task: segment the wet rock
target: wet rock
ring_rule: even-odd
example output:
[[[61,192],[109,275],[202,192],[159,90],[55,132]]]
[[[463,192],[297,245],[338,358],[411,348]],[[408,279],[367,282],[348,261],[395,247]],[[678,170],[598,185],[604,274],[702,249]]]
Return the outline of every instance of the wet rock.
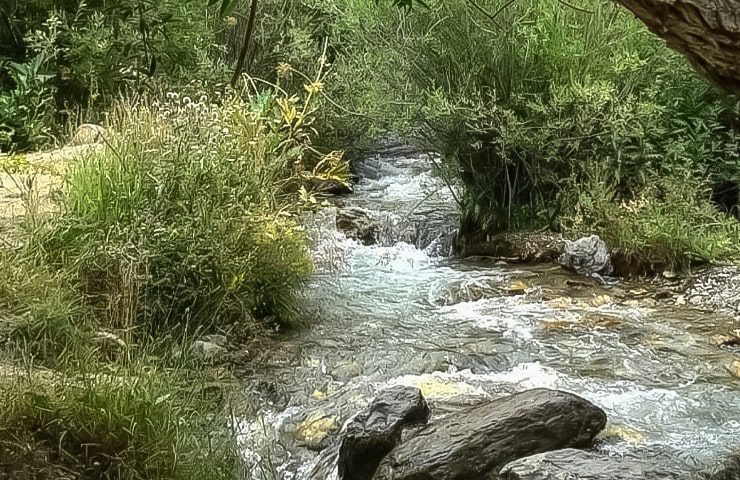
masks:
[[[67,146],[76,146],[103,143],[106,135],[107,135],[105,127],[95,124],[82,124],[77,129],[72,139]]]
[[[495,474],[506,464],[518,458],[560,448],[587,446],[606,424],[606,415],[603,410],[582,398],[566,392],[544,389],[535,389],[488,402],[478,406],[462,410],[423,428],[406,441],[400,444],[383,459],[373,480],[406,480],[429,479],[462,480],[478,479],[490,474]]]
[[[345,195],[353,193],[353,189],[350,184],[338,180],[333,178],[325,178],[313,177],[310,179],[313,189],[320,193],[331,195]]]
[[[582,275],[588,276],[597,275],[610,275],[613,271],[609,250],[605,242],[595,235],[592,235],[575,241],[566,241],[564,251],[558,258],[558,263],[564,267],[573,270]]]
[[[327,447],[330,442],[330,435],[339,430],[338,418],[334,415],[325,414],[322,410],[311,414],[297,425],[295,433],[300,445],[312,450],[321,450]]]
[[[463,257],[476,256],[485,256],[505,259],[511,262],[524,263],[547,262],[556,260],[563,252],[565,247],[565,240],[561,235],[553,233],[529,232],[508,232],[492,236],[484,235],[479,235],[468,238],[461,236],[456,239],[455,246],[456,252]]]
[[[365,245],[371,245],[376,243],[376,236],[378,229],[378,224],[372,217],[370,212],[360,207],[346,207],[338,210],[336,216],[336,222],[337,228],[343,232],[348,237],[359,241]]]
[[[339,449],[338,470],[340,480],[370,480],[382,458],[400,441],[402,429],[408,425],[426,422],[429,416],[429,408],[419,389],[409,387],[397,386],[385,390],[378,395],[366,409],[358,414],[348,423]]]
[[[648,462],[625,458],[607,456],[574,449],[564,449],[535,455],[517,460],[506,465],[500,473],[501,480],[675,480],[679,478],[674,472],[666,472]]]

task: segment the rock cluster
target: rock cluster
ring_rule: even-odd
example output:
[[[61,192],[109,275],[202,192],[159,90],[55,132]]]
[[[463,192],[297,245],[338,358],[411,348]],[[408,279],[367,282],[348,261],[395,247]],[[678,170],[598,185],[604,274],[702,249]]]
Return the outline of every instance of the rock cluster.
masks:
[[[442,418],[429,420],[430,410],[420,390],[414,387],[396,386],[383,391],[362,411],[349,420],[340,434],[338,445],[327,450],[334,460],[324,457],[325,464],[320,470],[324,476],[332,469],[339,480],[417,480],[424,479],[469,480],[473,479],[528,480],[672,480],[698,477],[704,480],[727,480],[740,478],[740,462],[734,458],[702,476],[689,478],[682,472],[668,470],[651,461],[614,456],[592,450],[582,450],[591,446],[595,436],[605,428],[608,419],[602,409],[583,398],[568,392],[545,389],[533,389],[460,409]]]

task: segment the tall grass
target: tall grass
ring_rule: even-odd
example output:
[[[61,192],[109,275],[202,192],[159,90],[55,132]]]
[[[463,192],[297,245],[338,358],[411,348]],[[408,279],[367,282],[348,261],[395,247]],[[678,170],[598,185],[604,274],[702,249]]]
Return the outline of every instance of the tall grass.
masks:
[[[127,329],[144,326],[155,330],[175,324],[205,326],[228,325],[239,320],[272,316],[287,320],[291,288],[311,271],[303,231],[297,221],[296,184],[303,147],[293,141],[288,130],[273,122],[280,110],[272,98],[260,97],[247,102],[233,98],[217,108],[185,97],[158,106],[145,99],[121,104],[112,112],[114,132],[103,152],[82,159],[69,173],[61,216],[52,219],[33,233],[50,266],[72,272],[83,290],[88,303],[115,328]]]

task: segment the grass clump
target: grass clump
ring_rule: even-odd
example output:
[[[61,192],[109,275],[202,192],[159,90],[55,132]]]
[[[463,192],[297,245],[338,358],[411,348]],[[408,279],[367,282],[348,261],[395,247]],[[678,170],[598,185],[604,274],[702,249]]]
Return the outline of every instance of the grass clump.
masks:
[[[39,250],[54,268],[70,272],[81,286],[87,302],[115,328],[145,327],[148,331],[177,324],[204,327],[226,326],[249,317],[289,321],[291,289],[312,270],[303,231],[298,222],[298,175],[304,170],[303,159],[310,156],[306,146],[294,140],[294,132],[281,121],[279,104],[265,95],[245,101],[234,96],[217,108],[203,101],[173,99],[160,106],[146,100],[120,105],[114,112],[114,134],[105,150],[82,158],[68,175],[61,215],[48,221],[35,231]]]
[[[0,385],[0,395],[4,408],[0,416],[0,471],[15,478],[57,478],[60,474],[82,479],[213,479],[236,478],[239,465],[232,437],[217,416],[209,417],[202,412],[218,412],[218,402],[195,388],[186,387],[185,379],[172,377],[172,373],[148,369],[109,370],[109,372],[63,377],[47,371],[3,373],[4,377]]]

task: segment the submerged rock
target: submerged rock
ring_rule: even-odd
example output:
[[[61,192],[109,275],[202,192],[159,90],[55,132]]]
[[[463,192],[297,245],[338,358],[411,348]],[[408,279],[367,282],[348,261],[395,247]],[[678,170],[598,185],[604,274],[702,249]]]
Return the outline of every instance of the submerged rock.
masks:
[[[327,414],[322,411],[318,411],[311,414],[297,425],[295,435],[299,441],[300,445],[312,450],[321,450],[327,446],[330,435],[339,430],[338,418],[336,416]]]
[[[704,475],[704,479],[709,480],[736,480],[740,479],[740,450],[738,450],[726,460],[706,474]]]
[[[501,480],[675,480],[679,478],[675,472],[666,472],[650,463],[626,458],[606,456],[575,449],[564,449],[531,456],[514,461],[506,465],[500,473]]]
[[[727,334],[717,334],[710,337],[710,343],[715,346],[720,347],[725,347],[740,346],[740,329],[737,329],[732,332]]]
[[[558,259],[558,263],[564,267],[573,270],[582,275],[590,276],[595,275],[610,275],[613,271],[609,250],[606,244],[602,239],[595,235],[593,235],[574,241],[566,241],[564,251]]]
[[[740,360],[735,360],[730,364],[726,366],[726,368],[731,375],[735,377],[740,379]]]
[[[419,389],[402,386],[396,386],[385,390],[378,395],[366,409],[358,414],[348,422],[339,450],[338,471],[340,480],[370,480],[382,458],[400,441],[402,429],[408,425],[426,422],[429,416],[429,408]]]
[[[488,474],[496,473],[507,463],[522,457],[559,448],[587,446],[606,424],[606,415],[603,410],[582,398],[566,392],[544,389],[535,389],[488,402],[481,405],[460,411],[425,427],[397,447],[383,459],[373,480],[406,480],[429,479],[462,480],[478,479]]]

